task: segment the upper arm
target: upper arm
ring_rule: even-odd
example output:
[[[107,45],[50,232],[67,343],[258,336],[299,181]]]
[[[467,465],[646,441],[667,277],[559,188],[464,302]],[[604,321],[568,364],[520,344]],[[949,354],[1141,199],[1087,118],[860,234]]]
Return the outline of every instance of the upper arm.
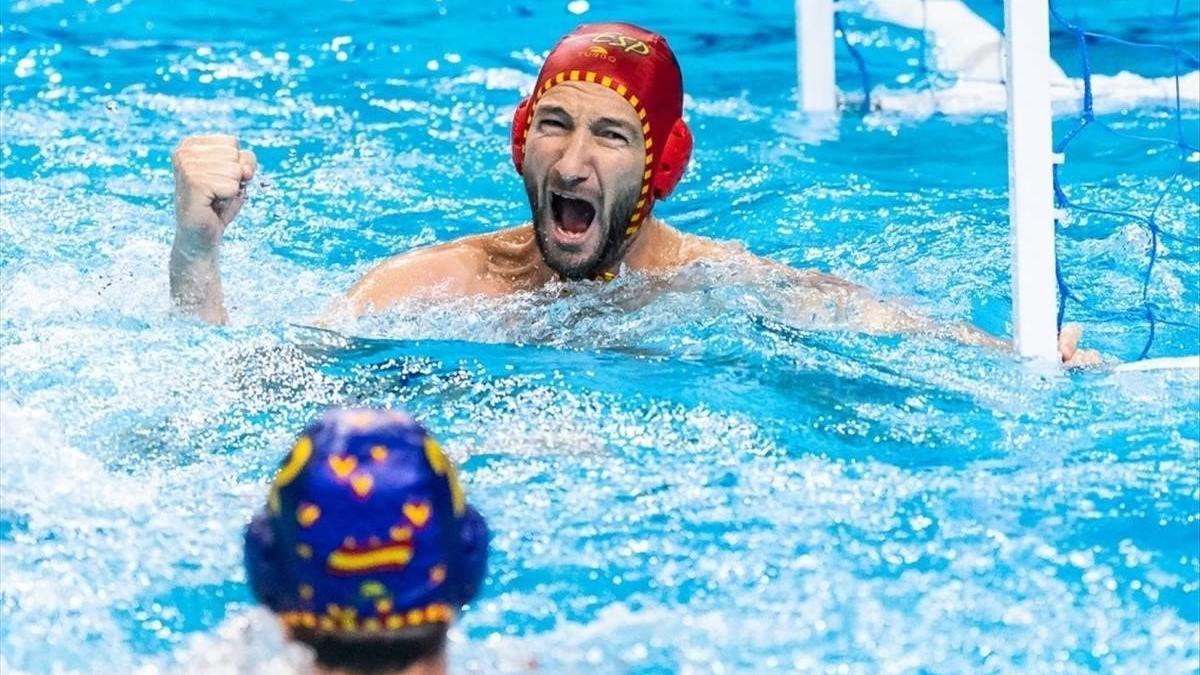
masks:
[[[841,324],[847,323],[862,331],[880,333],[907,332],[929,327],[932,323],[920,313],[902,304],[881,299],[865,287],[842,278],[812,270],[802,270],[780,262],[753,254],[739,246],[723,246],[711,241],[715,245],[705,248],[710,260],[735,261],[748,270],[757,270],[775,277],[785,279],[794,291],[791,309],[806,320],[821,323]]]
[[[916,309],[903,303],[881,298],[864,286],[835,276],[811,270],[801,270],[777,261],[755,255],[738,245],[697,237],[689,242],[691,259],[738,263],[748,270],[755,269],[785,278],[798,293],[794,295],[791,310],[806,321],[836,324],[849,324],[861,331],[880,334],[923,332],[949,337],[960,342],[1008,350],[1008,342],[991,335],[970,324],[958,323],[943,325]]]

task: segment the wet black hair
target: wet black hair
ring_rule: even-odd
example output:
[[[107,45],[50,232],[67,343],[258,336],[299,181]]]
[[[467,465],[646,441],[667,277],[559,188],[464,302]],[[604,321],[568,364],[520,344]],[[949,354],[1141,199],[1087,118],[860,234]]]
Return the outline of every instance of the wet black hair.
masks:
[[[442,656],[446,648],[448,625],[443,623],[434,623],[375,634],[355,633],[334,633],[299,627],[291,628],[292,638],[309,646],[315,651],[317,664],[323,668],[343,670],[360,675],[382,675],[403,670],[417,663]]]

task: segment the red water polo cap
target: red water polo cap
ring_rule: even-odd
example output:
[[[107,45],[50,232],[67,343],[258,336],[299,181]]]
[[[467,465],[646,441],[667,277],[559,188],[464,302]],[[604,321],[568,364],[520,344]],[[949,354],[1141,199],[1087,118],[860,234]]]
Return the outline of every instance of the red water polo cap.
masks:
[[[539,74],[533,93],[517,106],[512,123],[512,151],[514,164],[521,173],[527,136],[538,100],[557,84],[580,81],[595,83],[613,90],[631,105],[641,121],[645,144],[645,166],[639,202],[624,235],[633,236],[649,214],[655,200],[666,198],[681,179],[691,155],[692,137],[682,118],[683,89],[681,72],[675,56],[662,36],[627,23],[585,24],[563,37],[549,54]]]

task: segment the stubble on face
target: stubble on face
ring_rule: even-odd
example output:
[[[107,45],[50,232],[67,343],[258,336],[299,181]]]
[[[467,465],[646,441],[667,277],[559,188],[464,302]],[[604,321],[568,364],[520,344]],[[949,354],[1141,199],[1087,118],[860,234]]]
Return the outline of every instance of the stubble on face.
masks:
[[[545,185],[539,186],[530,172],[526,171],[522,176],[531,211],[536,243],[546,265],[564,278],[572,280],[591,279],[619,263],[627,248],[627,241],[624,234],[635,212],[640,186],[634,186],[622,190],[610,198],[602,196],[602,212],[598,214],[597,225],[601,230],[600,245],[594,247],[590,253],[574,254],[563,251],[555,245],[550,236],[550,229],[555,227],[550,194],[555,188],[548,179]]]

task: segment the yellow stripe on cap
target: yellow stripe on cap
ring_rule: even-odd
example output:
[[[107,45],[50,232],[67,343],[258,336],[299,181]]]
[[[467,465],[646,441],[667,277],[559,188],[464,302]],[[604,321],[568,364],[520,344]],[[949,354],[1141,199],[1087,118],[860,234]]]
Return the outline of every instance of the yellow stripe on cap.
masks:
[[[274,482],[275,488],[281,488],[291,483],[305,466],[312,454],[312,442],[308,436],[302,436],[296,443],[287,462],[279,471]]]
[[[360,572],[372,570],[384,566],[396,566],[408,564],[412,557],[412,549],[408,547],[393,546],[386,548],[363,552],[347,553],[340,551],[335,551],[327,558],[327,564],[330,569],[339,572]]]

